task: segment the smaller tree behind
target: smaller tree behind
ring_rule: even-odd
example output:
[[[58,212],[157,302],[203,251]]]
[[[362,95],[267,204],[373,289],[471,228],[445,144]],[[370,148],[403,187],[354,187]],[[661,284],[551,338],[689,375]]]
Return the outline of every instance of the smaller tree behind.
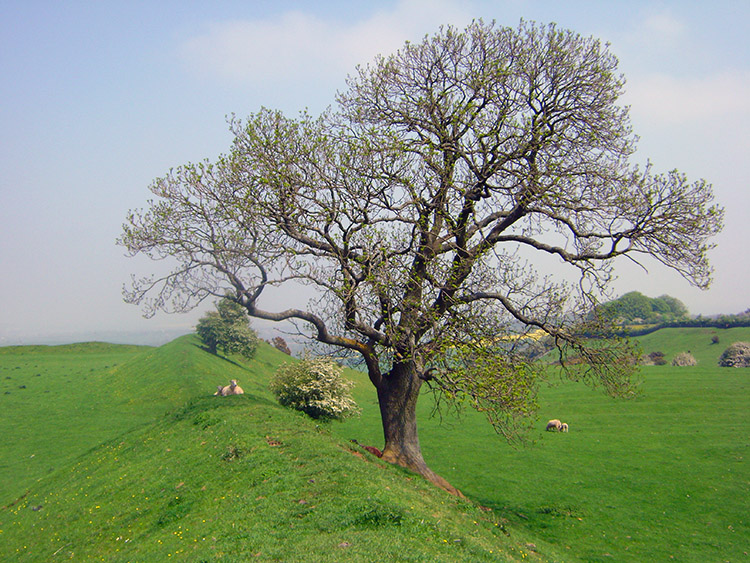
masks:
[[[249,318],[245,309],[241,306],[227,298],[222,298],[217,305],[217,311],[210,311],[200,319],[196,327],[197,334],[211,353],[217,354],[219,349],[225,354],[239,354],[248,359],[253,357],[256,351],[258,343],[258,336],[250,326]]]
[[[619,323],[629,324],[634,323],[645,323],[649,324],[673,321],[687,318],[690,312],[681,301],[668,295],[652,298],[646,296],[637,291],[631,291],[612,301],[599,305],[599,312]]]

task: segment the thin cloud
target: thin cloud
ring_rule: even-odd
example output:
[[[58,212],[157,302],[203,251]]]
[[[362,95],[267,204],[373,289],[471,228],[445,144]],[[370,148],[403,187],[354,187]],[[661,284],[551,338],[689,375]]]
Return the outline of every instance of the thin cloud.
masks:
[[[651,8],[639,18],[633,27],[623,31],[622,38],[625,44],[636,50],[645,49],[644,55],[652,57],[659,53],[665,54],[678,52],[689,46],[688,26],[678,17],[668,10],[655,11]]]
[[[650,37],[656,37],[669,42],[675,42],[682,39],[686,30],[685,24],[679,19],[669,12],[650,13],[645,19],[641,28],[641,33]]]
[[[728,70],[701,77],[680,77],[663,74],[653,74],[630,78],[628,85],[628,91],[623,100],[632,106],[634,112],[650,121],[672,125],[682,123],[707,121],[719,118],[747,116],[750,111],[746,102],[750,97],[750,72]]]
[[[210,23],[202,34],[186,39],[179,49],[180,57],[191,71],[200,76],[239,83],[260,82],[297,82],[301,79],[317,80],[331,78],[340,79],[353,71],[357,64],[367,63],[377,54],[389,54],[401,47],[406,39],[414,40],[436,30],[440,23],[462,21],[468,23],[470,16],[450,1],[406,0],[399,3],[390,11],[381,11],[362,21],[352,24],[323,19],[305,12],[290,11],[270,19],[225,21]]]

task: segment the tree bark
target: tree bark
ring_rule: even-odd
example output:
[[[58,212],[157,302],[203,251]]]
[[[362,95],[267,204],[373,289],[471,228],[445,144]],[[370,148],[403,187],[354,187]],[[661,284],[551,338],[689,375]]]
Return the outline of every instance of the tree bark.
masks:
[[[423,458],[419,442],[416,417],[416,407],[422,383],[413,362],[396,363],[390,372],[382,378],[377,390],[385,441],[382,459],[406,468],[422,476],[432,483],[459,497],[463,497],[462,493],[428,467]]]

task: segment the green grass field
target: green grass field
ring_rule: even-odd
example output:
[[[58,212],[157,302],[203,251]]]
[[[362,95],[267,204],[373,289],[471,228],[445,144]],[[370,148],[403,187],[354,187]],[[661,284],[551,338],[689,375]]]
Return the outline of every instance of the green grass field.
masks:
[[[110,372],[115,372],[120,365],[143,352],[144,348],[129,346],[117,346],[94,343],[56,347],[37,346],[0,348],[0,429],[2,436],[0,463],[0,505],[4,504],[9,496],[27,488],[40,477],[71,462],[76,456],[131,427],[133,423],[121,401],[114,400],[104,389]]]
[[[324,426],[276,405],[265,387],[271,373],[287,357],[265,345],[249,364],[213,357],[198,347],[194,337],[184,337],[158,349],[92,344],[57,347],[0,347],[0,561],[102,560],[107,561],[264,561],[749,561],[750,438],[750,369],[716,368],[716,358],[733,340],[750,340],[750,329],[668,329],[640,338],[645,353],[661,349],[668,359],[688,349],[699,361],[698,367],[644,367],[640,397],[627,401],[609,399],[600,392],[567,382],[544,388],[534,445],[512,449],[474,412],[441,421],[430,417],[429,396],[421,401],[420,437],[427,462],[466,494],[469,501],[456,500],[404,471],[358,451],[348,440],[383,445],[375,396],[364,375],[350,370],[363,417]],[[237,378],[247,394],[237,397],[211,397],[216,385]],[[560,418],[570,424],[570,434],[542,432],[548,418]]]
[[[513,530],[532,533],[561,548],[567,561],[749,561],[750,545],[750,369],[717,368],[718,355],[736,340],[750,341],[749,328],[729,329],[666,329],[638,339],[645,353],[662,350],[669,363],[676,354],[689,350],[699,361],[696,367],[644,366],[638,399],[614,401],[599,391],[566,382],[542,390],[538,429],[532,446],[513,448],[493,433],[480,414],[469,411],[461,418],[430,419],[430,401],[421,402],[420,439],[427,463],[470,497],[509,521]],[[366,408],[361,419],[334,427],[335,431],[380,446],[382,442],[376,405],[364,377],[357,389],[357,400]],[[545,423],[553,417],[570,423],[569,434],[544,433]],[[719,344],[710,344],[713,336],[719,335]]]

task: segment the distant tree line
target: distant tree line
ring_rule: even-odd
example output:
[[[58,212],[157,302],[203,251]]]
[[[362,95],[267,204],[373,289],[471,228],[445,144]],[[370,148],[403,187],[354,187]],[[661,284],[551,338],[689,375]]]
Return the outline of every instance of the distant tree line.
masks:
[[[654,332],[663,328],[720,328],[725,329],[739,327],[750,327],[750,310],[736,315],[723,315],[715,317],[705,317],[699,316],[692,318],[658,324],[636,329],[629,329],[623,330],[627,335],[635,337],[645,335]]]
[[[600,305],[597,309],[598,313],[612,320],[622,328],[621,332],[631,336],[641,336],[663,328],[721,328],[746,327],[750,326],[750,309],[738,314],[704,317],[700,315],[696,317],[689,317],[689,311],[679,299],[666,295],[655,298],[650,298],[636,291],[625,294],[617,299]],[[636,325],[649,325],[640,327]]]

